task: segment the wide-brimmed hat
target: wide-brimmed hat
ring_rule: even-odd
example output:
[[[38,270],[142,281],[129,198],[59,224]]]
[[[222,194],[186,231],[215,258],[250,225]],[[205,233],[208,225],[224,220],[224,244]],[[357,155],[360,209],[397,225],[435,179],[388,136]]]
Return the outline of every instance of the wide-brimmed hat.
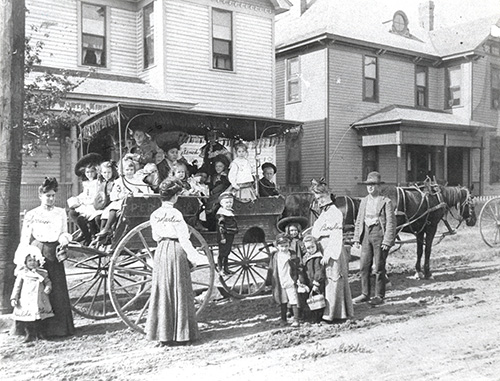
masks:
[[[263,163],[261,167],[262,171],[263,171],[267,168],[272,168],[275,174],[277,171],[277,169],[275,165],[269,162],[264,162],[266,163]]]
[[[303,216],[290,216],[281,219],[278,221],[277,226],[278,230],[282,232],[285,232],[287,226],[292,223],[298,224],[300,225],[302,230],[306,229],[309,225],[309,219]]]
[[[158,134],[155,139],[156,143],[160,149],[161,149],[166,153],[170,150],[175,148],[179,150],[180,149],[180,145],[178,141],[179,140],[174,139],[173,140],[171,135],[165,134]]]
[[[76,164],[74,170],[75,174],[80,177],[84,175],[85,173],[85,168],[89,165],[93,165],[97,167],[99,164],[103,162],[103,159],[101,155],[96,153],[89,153],[91,154],[84,155]]]
[[[215,164],[216,162],[220,162],[224,164],[225,165],[225,169],[229,169],[228,168],[230,164],[230,163],[229,159],[226,156],[221,154],[214,157],[211,161]]]
[[[373,171],[373,172],[368,173],[366,181],[363,182],[364,184],[369,185],[385,184],[385,182],[381,181],[381,176],[379,172]]]

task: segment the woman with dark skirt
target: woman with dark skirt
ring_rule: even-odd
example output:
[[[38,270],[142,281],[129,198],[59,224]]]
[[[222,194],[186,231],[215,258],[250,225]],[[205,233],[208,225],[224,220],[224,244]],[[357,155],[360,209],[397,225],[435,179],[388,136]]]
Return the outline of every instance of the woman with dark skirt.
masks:
[[[64,249],[71,240],[71,236],[68,232],[66,210],[55,206],[55,198],[58,187],[56,178],[46,178],[39,189],[40,206],[27,212],[24,218],[21,234],[20,245],[31,245],[39,248],[45,260],[43,267],[47,271],[52,284],[52,290],[48,297],[55,316],[44,320],[41,328],[42,334],[48,337],[62,337],[71,335],[75,332],[65,272],[64,263],[59,261],[56,255],[57,249]],[[22,334],[16,327],[16,333]]]
[[[153,212],[150,218],[153,239],[159,243],[154,255],[151,296],[146,327],[147,340],[158,341],[161,346],[186,344],[198,339],[199,335],[194,300],[194,294],[191,280],[190,267],[195,265],[202,257],[191,243],[188,226],[184,220],[181,212],[173,207],[183,187],[177,179],[166,179],[160,184],[159,191],[163,206]]]

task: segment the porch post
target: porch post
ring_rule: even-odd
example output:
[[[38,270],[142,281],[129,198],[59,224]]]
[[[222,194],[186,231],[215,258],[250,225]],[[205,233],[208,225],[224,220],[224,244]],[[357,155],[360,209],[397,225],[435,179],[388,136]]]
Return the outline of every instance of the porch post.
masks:
[[[447,148],[448,150],[447,134],[444,134],[444,138],[443,143],[444,143],[443,148],[443,170],[444,180],[446,184],[448,181],[448,153]]]
[[[401,135],[401,131],[396,131],[397,154],[397,164],[396,179],[396,183],[398,187],[401,186],[401,180],[403,176],[402,177],[401,170],[401,160],[402,154]]]

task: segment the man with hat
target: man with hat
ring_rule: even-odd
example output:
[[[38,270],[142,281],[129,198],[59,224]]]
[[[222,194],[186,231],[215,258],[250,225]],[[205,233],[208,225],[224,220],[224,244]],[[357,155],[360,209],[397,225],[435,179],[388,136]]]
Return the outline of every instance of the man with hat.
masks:
[[[280,194],[276,188],[276,184],[272,180],[277,171],[277,169],[275,165],[269,162],[265,162],[261,167],[263,175],[258,184],[259,196],[262,197],[278,196]]]
[[[380,185],[385,183],[381,181],[381,175],[377,172],[370,172],[365,183],[369,195],[362,199],[355,225],[355,229],[353,241],[356,247],[362,246],[360,258],[360,270],[362,294],[355,298],[353,303],[369,302],[373,305],[377,305],[382,304],[385,296],[386,278],[386,260],[390,247],[394,245],[396,226],[396,218],[392,203],[390,199],[380,194]],[[375,296],[370,299],[370,276],[373,263],[375,268]]]
[[[232,274],[228,267],[228,258],[231,252],[234,236],[237,234],[238,230],[237,224],[232,207],[234,202],[234,195],[229,192],[224,192],[219,197],[220,208],[216,212],[217,229],[218,255],[218,270],[221,275],[228,275]]]

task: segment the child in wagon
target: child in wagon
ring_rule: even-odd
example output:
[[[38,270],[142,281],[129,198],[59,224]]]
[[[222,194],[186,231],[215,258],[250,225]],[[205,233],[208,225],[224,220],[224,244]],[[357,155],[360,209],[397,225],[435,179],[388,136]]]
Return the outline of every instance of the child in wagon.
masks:
[[[234,238],[238,231],[237,223],[232,209],[233,205],[234,197],[232,193],[227,192],[220,194],[219,201],[220,207],[217,211],[216,217],[217,223],[218,260],[218,270],[221,275],[228,275],[232,274],[228,267],[228,258],[231,252],[233,242]]]
[[[39,248],[34,246],[22,244],[17,248],[14,261],[17,266],[16,271],[16,279],[11,297],[11,304],[14,308],[13,315],[14,320],[24,323],[24,327],[26,334],[24,341],[25,343],[33,341],[39,338],[45,338],[42,320],[55,316],[54,315],[48,296],[52,290],[52,284],[49,278],[47,270],[40,268],[46,262]]]
[[[250,162],[247,158],[248,154],[248,147],[242,142],[240,142],[235,145],[236,158],[230,163],[228,178],[234,192],[236,198],[243,201],[253,201],[257,198],[254,186],[254,179]]]

